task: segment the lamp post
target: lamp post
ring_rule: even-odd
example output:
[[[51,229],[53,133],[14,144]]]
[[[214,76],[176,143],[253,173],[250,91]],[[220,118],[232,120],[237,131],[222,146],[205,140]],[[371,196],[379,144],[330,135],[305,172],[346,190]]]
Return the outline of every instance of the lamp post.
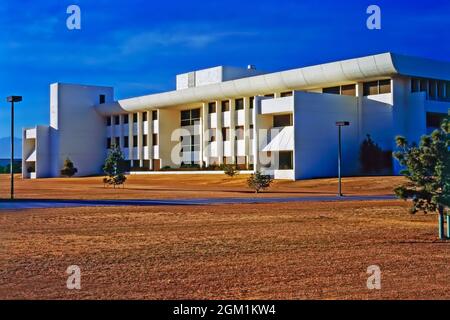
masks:
[[[338,196],[341,197],[343,196],[342,192],[341,179],[341,169],[342,157],[342,153],[341,148],[342,150],[341,135],[341,128],[344,126],[349,126],[351,122],[345,121],[339,121],[335,123],[338,128]]]
[[[10,174],[10,190],[11,192],[10,197],[12,201],[14,198],[14,145],[14,103],[22,101],[22,97],[20,96],[9,96],[6,101],[11,103],[11,153]]]

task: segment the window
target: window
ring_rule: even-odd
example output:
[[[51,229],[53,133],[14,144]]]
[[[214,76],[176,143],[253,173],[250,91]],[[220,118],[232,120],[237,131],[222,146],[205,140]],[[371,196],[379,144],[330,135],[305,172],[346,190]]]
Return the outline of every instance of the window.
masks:
[[[111,117],[107,117],[106,120],[106,122],[107,126],[111,126]]]
[[[363,84],[363,92],[364,96],[382,94],[391,93],[391,82],[390,78],[385,80],[367,82]]]
[[[437,113],[427,112],[426,115],[426,123],[427,127],[435,128],[439,128],[446,115],[445,113]]]
[[[137,113],[134,113],[133,116],[133,122],[136,123],[137,123],[138,117],[137,118]]]
[[[208,106],[208,112],[209,114],[216,113],[216,103],[212,102],[213,103],[209,103]]]
[[[411,92],[419,92],[420,90],[420,80],[416,78],[412,78],[411,81]]]
[[[238,140],[243,140],[244,138],[244,126],[236,126],[235,129],[235,139]]]
[[[291,91],[287,91],[289,92],[283,92],[279,95],[282,97],[289,97],[293,95],[293,92]]]
[[[322,92],[326,94],[335,94],[340,95],[341,91],[339,90],[341,89],[340,86],[335,86],[337,87],[333,87],[323,88]]]
[[[424,79],[421,79],[420,82],[420,91],[423,92],[427,92],[428,90],[428,81]]]
[[[253,131],[254,126],[252,125],[249,126],[250,135],[249,133],[249,138],[252,139],[254,138],[254,129]]]
[[[356,96],[356,85],[354,84],[350,84],[352,85],[345,85],[341,86],[341,95],[350,96]]]
[[[115,125],[119,125],[120,123],[120,116],[116,115],[118,116],[114,116],[114,121]]]
[[[450,100],[450,82],[446,82],[446,99],[449,100]]]
[[[230,129],[228,128],[222,128],[222,135],[223,141],[229,141],[230,139]]]
[[[200,109],[198,108],[196,109],[186,110],[182,110],[181,113],[181,126],[189,126],[194,125],[200,121]]]
[[[110,149],[111,147],[112,142],[111,138],[107,138],[107,148]]]
[[[135,135],[133,137],[133,147],[137,147],[138,145],[138,137],[139,136]]]
[[[147,135],[143,135],[143,147],[149,146],[148,145],[148,136]]]
[[[289,170],[293,169],[293,152],[291,151],[280,151],[279,154],[279,169],[282,170]]]
[[[292,126],[292,118],[291,114],[288,114],[284,115],[275,115],[273,118],[273,127],[279,127]]]
[[[443,81],[438,81],[438,98],[441,100],[445,99],[444,91],[445,89],[445,82]]]
[[[99,96],[99,104],[104,104],[106,101],[106,95],[102,94],[100,95]]]
[[[115,137],[115,144],[116,146],[120,146],[120,137]]]
[[[158,118],[158,114],[157,110],[153,110],[152,113],[152,120],[157,120]]]
[[[378,93],[378,81],[373,81],[371,82],[365,82],[363,85],[363,92],[364,96],[375,95],[379,94]]]
[[[226,112],[230,110],[230,107],[228,99],[227,101],[223,101],[221,102],[221,106],[222,108],[221,107],[222,112]]]
[[[127,114],[123,115],[123,120],[124,124],[128,124],[129,122],[129,116],[130,115]]]
[[[153,134],[152,137],[152,146],[157,146],[158,144],[158,134]]]
[[[276,96],[273,94],[267,94],[265,95],[264,96],[264,97],[273,98]]]
[[[391,80],[389,79],[385,80],[380,80],[379,83],[379,94],[384,94],[391,93]]]
[[[236,99],[235,102],[235,109],[238,110],[243,110],[244,108],[244,100],[242,99]]]
[[[124,136],[123,139],[123,146],[124,148],[128,148],[129,146],[129,136]]]
[[[143,121],[147,121],[148,119],[147,112],[143,112]]]
[[[254,97],[250,97],[250,109],[253,109],[254,105]]]
[[[428,94],[429,98],[434,100],[436,97],[436,91],[437,81],[433,80],[429,80],[428,83],[429,83],[429,87]]]
[[[213,135],[211,135],[209,141],[209,142],[213,142],[216,141],[216,137]]]

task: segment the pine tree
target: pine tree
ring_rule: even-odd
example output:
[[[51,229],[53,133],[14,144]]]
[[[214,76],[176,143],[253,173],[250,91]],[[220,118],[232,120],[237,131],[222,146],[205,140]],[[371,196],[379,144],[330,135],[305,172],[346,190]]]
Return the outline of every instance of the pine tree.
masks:
[[[268,189],[273,181],[273,180],[270,176],[262,174],[258,171],[253,174],[247,179],[247,183],[249,187],[255,190],[255,193],[259,193],[262,190]]]
[[[122,185],[126,182],[125,171],[125,163],[124,156],[122,152],[118,146],[114,145],[110,150],[108,154],[107,158],[103,167],[103,170],[107,176],[103,181],[104,183],[112,185],[115,187],[118,185]]]
[[[443,122],[440,129],[435,130],[431,135],[426,135],[422,137],[419,145],[410,145],[406,139],[400,136],[396,137],[396,141],[397,145],[400,150],[394,153],[394,156],[404,168],[401,172],[409,181],[405,184],[398,187],[394,190],[397,196],[402,199],[412,199],[413,203],[411,210],[412,214],[418,211],[429,212],[439,211],[439,229],[442,238],[444,219],[443,220],[444,208],[450,206],[450,130],[450,119],[448,116]]]

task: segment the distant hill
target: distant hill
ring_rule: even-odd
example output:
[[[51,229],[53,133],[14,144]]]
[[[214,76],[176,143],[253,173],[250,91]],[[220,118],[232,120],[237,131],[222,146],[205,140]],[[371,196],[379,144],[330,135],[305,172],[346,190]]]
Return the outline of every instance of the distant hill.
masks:
[[[0,159],[9,159],[10,157],[10,137],[2,137],[4,138],[0,138]],[[21,159],[22,147],[22,140],[18,138],[15,138],[15,159]]]

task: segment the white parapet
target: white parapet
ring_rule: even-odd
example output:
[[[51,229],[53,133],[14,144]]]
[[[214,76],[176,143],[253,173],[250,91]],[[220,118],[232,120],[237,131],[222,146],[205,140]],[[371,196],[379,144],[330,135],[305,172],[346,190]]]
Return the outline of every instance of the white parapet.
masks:
[[[276,98],[270,99],[266,99],[261,101],[261,114],[271,114],[282,113],[293,112],[294,110],[294,98],[293,96],[290,96],[286,97]]]

